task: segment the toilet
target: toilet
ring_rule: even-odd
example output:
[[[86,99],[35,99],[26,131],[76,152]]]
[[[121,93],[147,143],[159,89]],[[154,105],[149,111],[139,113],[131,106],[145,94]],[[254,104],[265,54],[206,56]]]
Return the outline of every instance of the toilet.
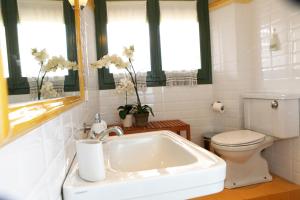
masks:
[[[224,132],[216,135],[212,137],[211,142],[212,147],[217,154],[225,160],[227,165],[226,171],[225,188],[234,188],[259,183],[271,181],[272,177],[269,172],[267,160],[261,156],[262,151],[273,144],[274,140],[286,139],[300,136],[299,135],[299,104],[300,94],[287,94],[265,93],[251,93],[243,96],[244,110],[244,124],[245,130],[239,130]]]

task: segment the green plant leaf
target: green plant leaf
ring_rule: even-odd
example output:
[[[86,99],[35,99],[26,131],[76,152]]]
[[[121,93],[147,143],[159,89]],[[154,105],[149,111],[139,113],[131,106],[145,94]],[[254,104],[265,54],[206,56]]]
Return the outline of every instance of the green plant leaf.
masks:
[[[153,111],[151,107],[147,105],[145,105],[143,106],[145,111],[148,112],[150,112],[153,117],[154,115]]]
[[[127,111],[125,110],[121,110],[120,112],[119,110],[119,115],[121,119],[125,119],[127,114]]]
[[[127,114],[133,113],[133,111],[134,105],[128,104],[127,105],[121,106],[119,106],[117,110],[119,111],[119,115],[121,119],[125,119]]]
[[[131,110],[133,107],[134,106],[130,104],[126,104],[128,105],[125,105],[125,109],[127,110]]]
[[[153,117],[154,117],[154,114],[152,109],[149,105],[148,109]]]

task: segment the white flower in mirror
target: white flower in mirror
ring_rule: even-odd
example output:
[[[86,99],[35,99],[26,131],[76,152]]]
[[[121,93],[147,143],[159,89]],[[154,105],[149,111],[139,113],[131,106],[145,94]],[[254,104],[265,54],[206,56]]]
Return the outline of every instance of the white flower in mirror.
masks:
[[[41,91],[40,89],[42,97],[45,99],[58,97],[58,94],[56,90],[54,89],[53,84],[52,82],[45,82],[42,86]]]
[[[134,46],[132,45],[128,48],[124,47],[123,55],[132,60],[133,59],[134,51]]]
[[[36,82],[38,94],[38,100],[40,100],[42,87],[44,86],[43,82],[48,72],[54,72],[58,70],[59,69],[64,70],[62,69],[74,70],[78,70],[78,66],[77,66],[76,62],[72,62],[67,60],[62,56],[54,56],[49,59],[48,60],[49,56],[46,50],[47,49],[41,49],[43,50],[39,51],[35,48],[32,49],[32,54],[37,61],[39,62],[40,68],[37,78]],[[54,95],[53,91],[50,96]],[[48,90],[50,86],[48,83]],[[53,89],[53,85],[52,83],[52,87]]]
[[[41,49],[43,50],[39,51],[35,48],[33,49],[32,50],[32,54],[37,61],[40,62],[45,62],[46,60],[49,56],[47,52],[46,53],[46,49]]]

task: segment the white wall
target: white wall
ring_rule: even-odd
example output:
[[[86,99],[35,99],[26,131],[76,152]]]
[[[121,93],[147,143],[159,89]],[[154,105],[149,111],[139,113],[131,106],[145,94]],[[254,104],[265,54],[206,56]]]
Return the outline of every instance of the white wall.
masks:
[[[5,146],[0,151],[0,199],[3,194],[10,194],[19,199],[38,200],[56,200],[61,199],[61,190],[62,184],[68,169],[75,155],[75,150],[73,134],[78,134],[79,129],[82,128],[83,122],[92,122],[93,118],[99,107],[98,102],[99,94],[97,84],[97,72],[88,68],[88,63],[94,62],[96,58],[94,26],[94,16],[91,8],[84,8],[82,26],[86,28],[82,30],[84,45],[86,48],[84,61],[85,65],[86,87],[88,97],[88,101],[79,105],[64,113],[52,120],[35,129],[24,136]],[[94,41],[87,43],[85,41]]]
[[[255,58],[255,81],[254,80],[256,90],[266,91],[277,91],[300,92],[300,87],[298,87],[300,83],[300,9],[300,5],[297,6],[288,2],[292,1],[279,0],[257,1],[257,0],[252,3],[254,14],[253,12],[254,24],[253,49],[256,53]],[[281,44],[281,49],[278,51],[271,52],[268,47],[270,38],[270,33],[273,28],[276,28]]]
[[[214,99],[219,99],[223,101],[225,105],[227,113],[223,115],[215,115],[214,126],[217,130],[228,130],[237,129],[243,127],[243,112],[241,95],[248,91],[300,92],[300,20],[300,11],[299,7],[289,3],[285,0],[255,0],[248,4],[231,4],[210,13],[211,25],[213,59],[214,81],[213,87]],[[300,184],[300,138],[283,140],[277,142],[265,152],[272,173],[276,174],[296,183]],[[281,51],[270,52],[269,47],[271,32],[272,28],[276,28],[281,42]]]
[[[251,75],[251,60],[249,57],[249,48],[244,48],[250,45],[247,38],[247,36],[249,29],[248,25],[251,20],[250,12],[249,12],[244,4],[231,4],[220,9],[214,10],[210,12],[211,37],[212,49],[213,71],[213,89],[214,99],[219,100],[225,105],[225,113],[221,115],[216,113],[214,116],[214,125],[216,132],[238,129],[242,128],[243,124],[243,112],[241,95],[251,90],[250,83]]]
[[[147,88],[145,92],[141,92],[140,95],[142,103],[150,105],[153,109],[155,116],[150,118],[150,120],[179,119],[183,120],[191,125],[191,137],[193,142],[200,144],[202,141],[201,135],[206,132],[211,132],[213,129],[212,123],[213,119],[213,115],[210,109],[210,105],[213,101],[212,96],[212,85],[197,85],[199,86],[187,87],[155,87]],[[117,110],[118,107],[125,104],[125,98],[119,95],[113,90],[100,90],[100,111],[102,118],[106,120],[109,123],[116,123],[120,122]],[[135,96],[131,96],[129,102],[133,103],[136,102]]]
[[[252,83],[256,91],[292,92],[290,93],[300,92],[300,9],[300,5],[289,4],[292,1],[280,0],[272,0],[264,1],[256,0],[252,3],[254,28],[252,32],[254,33],[252,43],[253,43],[254,61],[254,74],[255,76]],[[285,140],[276,142],[272,147],[267,150],[266,155],[270,165],[272,172],[296,183],[300,184],[300,138]],[[268,47],[272,28],[276,28],[281,43],[281,47],[280,51],[271,52]]]

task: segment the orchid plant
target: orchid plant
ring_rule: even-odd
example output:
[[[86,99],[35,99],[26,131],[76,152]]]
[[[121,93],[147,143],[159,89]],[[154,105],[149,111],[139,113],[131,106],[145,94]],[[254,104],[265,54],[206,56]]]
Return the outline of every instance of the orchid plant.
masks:
[[[100,68],[114,66],[118,69],[125,70],[126,74],[127,72],[128,77],[121,79],[120,83],[116,86],[117,91],[126,91],[126,95],[132,88],[134,91],[136,96],[137,104],[132,106],[132,111],[130,112],[137,113],[151,113],[153,117],[154,115],[151,107],[147,105],[142,105],[141,102],[138,91],[137,74],[133,65],[134,50],[134,46],[129,46],[131,47],[124,47],[123,54],[126,57],[127,61],[125,61],[119,56],[115,54],[111,55],[106,55],[102,57],[102,58],[91,65],[94,68]],[[127,94],[126,97],[126,103],[125,107],[127,104]]]
[[[54,56],[50,58],[46,50],[47,49],[41,49],[43,50],[39,51],[35,48],[33,49],[32,50],[32,54],[35,59],[39,63],[40,67],[36,82],[38,95],[38,100],[40,100],[42,95],[46,98],[52,97],[56,97],[57,93],[54,89],[53,84],[48,82],[46,82],[45,86],[43,83],[46,76],[48,72],[54,72],[60,69],[60,70],[67,69],[78,70],[76,62],[67,61],[63,56]]]
[[[124,79],[121,79],[119,83],[118,83],[116,88],[116,92],[121,95],[125,95],[125,105],[123,106],[119,106],[117,110],[119,111],[119,117],[124,120],[128,114],[133,114],[132,111],[133,106],[132,104],[128,104],[128,95],[132,95],[134,90],[134,85],[131,81],[131,80],[127,78],[122,78]]]

